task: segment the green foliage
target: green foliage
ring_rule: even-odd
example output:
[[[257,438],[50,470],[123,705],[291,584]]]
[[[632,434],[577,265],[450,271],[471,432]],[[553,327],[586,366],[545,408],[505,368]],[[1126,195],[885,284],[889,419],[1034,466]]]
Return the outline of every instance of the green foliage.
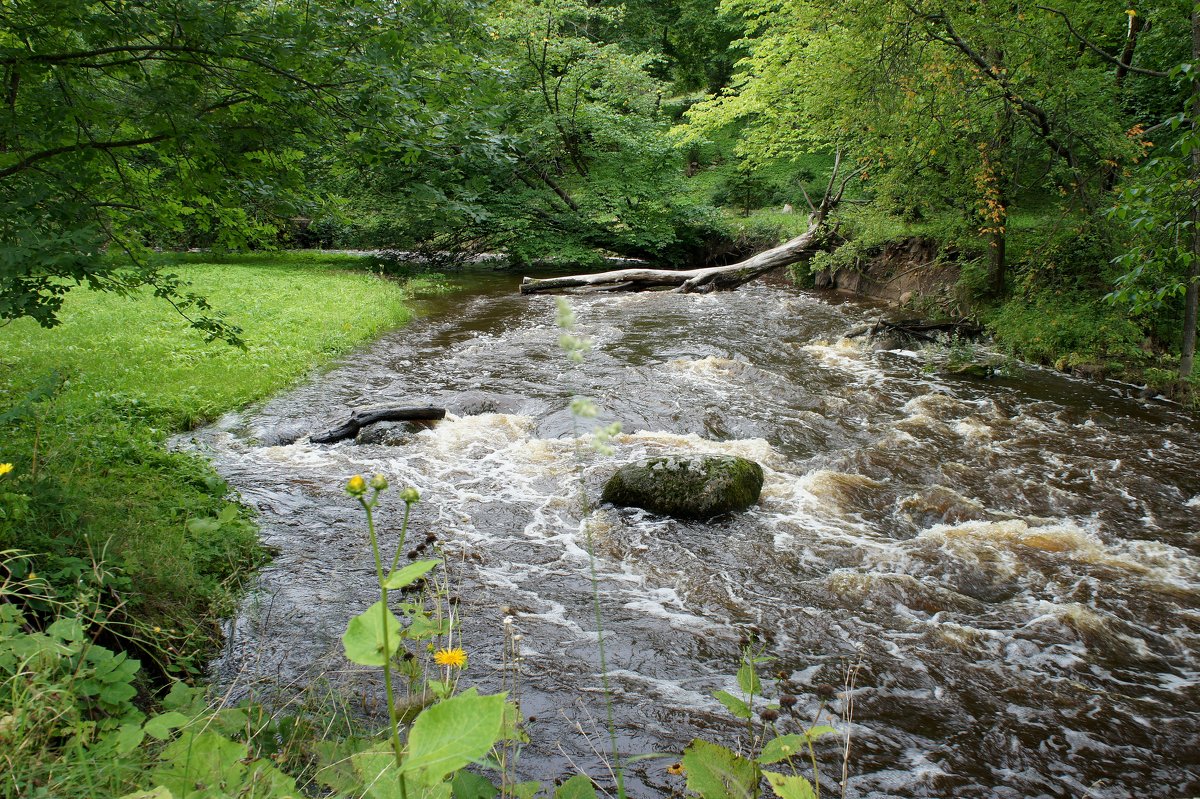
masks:
[[[774,793],[780,799],[817,799],[817,795],[811,783],[804,777],[797,775],[786,775],[775,772],[765,771],[764,774]]]
[[[45,581],[35,576],[14,577],[13,563],[30,560],[28,554],[11,551],[3,552],[4,566],[0,588],[0,774],[0,796],[32,795],[36,786],[55,779],[65,760],[79,766],[99,757],[102,761],[89,768],[85,778],[94,785],[122,779],[128,766],[118,760],[141,744],[143,714],[134,704],[140,662],[96,644],[92,637],[103,628],[95,616],[95,607],[80,601],[63,607],[56,619],[41,632],[21,609],[33,595],[45,597]]]
[[[419,784],[431,786],[441,783],[454,772],[485,757],[501,737],[505,702],[504,694],[481,696],[473,689],[433,705],[418,716],[409,734],[407,747],[402,766],[405,773],[414,775]]]
[[[367,160],[403,154],[409,160],[434,149],[447,98],[444,81],[423,69],[432,62],[447,70],[460,56],[451,37],[472,21],[468,4],[394,3],[378,0],[333,4],[258,3],[251,0],[199,0],[114,4],[90,0],[17,4],[0,16],[0,70],[5,88],[5,113],[0,116],[0,319],[32,318],[47,327],[58,323],[65,292],[79,285],[125,293],[146,285],[190,317],[191,324],[210,336],[235,340],[239,331],[213,312],[207,301],[155,267],[149,246],[202,244],[227,248],[272,243],[290,219],[318,201],[304,175],[306,160],[323,146],[336,146]]]
[[[1121,271],[1115,282],[1115,289],[1109,296],[1110,301],[1130,306],[1135,313],[1158,310],[1171,305],[1178,307],[1200,254],[1200,249],[1193,244],[1195,216],[1200,205],[1200,178],[1193,160],[1194,150],[1200,149],[1200,134],[1184,114],[1172,118],[1173,140],[1139,164],[1131,179],[1125,182],[1115,204],[1108,212],[1108,217],[1124,224],[1129,235],[1115,263]]]
[[[554,799],[595,799],[597,795],[595,788],[590,778],[582,774],[577,774],[566,781],[555,790]]]
[[[416,489],[408,488],[399,493],[406,509],[390,569],[385,570],[374,522],[374,512],[388,486],[386,478],[377,474],[369,483],[358,475],[347,482],[346,490],[364,509],[381,599],[349,622],[343,640],[345,655],[355,664],[382,667],[389,720],[390,748],[375,746],[352,753],[351,760],[360,779],[369,787],[368,793],[381,796],[406,795],[409,785],[422,788],[434,796],[450,796],[455,774],[467,765],[482,760],[507,734],[504,721],[511,708],[503,694],[480,696],[474,688],[454,696],[458,670],[466,665],[466,654],[459,648],[439,650],[434,661],[445,669],[445,680],[428,680],[417,688],[420,695],[434,694],[440,701],[420,711],[408,729],[406,744],[401,744],[403,721],[393,683],[393,672],[401,672],[395,656],[403,650],[413,660],[403,644],[452,634],[452,619],[431,618],[421,603],[405,603],[408,626],[403,626],[389,608],[389,590],[406,588],[429,573],[440,561],[420,561],[396,572],[395,568],[406,543],[410,508],[420,499]],[[345,776],[344,770],[331,772],[334,779]],[[410,684],[416,682],[417,673],[409,672]],[[460,781],[459,791],[471,791]]]
[[[399,620],[382,602],[378,602],[351,619],[343,636],[343,646],[346,657],[354,663],[370,666],[382,666],[388,664],[399,648],[401,626]]]
[[[682,761],[687,777],[687,788],[705,799],[750,799],[758,795],[758,784],[762,774],[757,764],[736,754],[727,748],[701,739],[696,739],[685,750]]]
[[[1118,309],[1107,307],[1095,300],[1066,293],[1047,292],[1029,298],[1009,301],[984,318],[985,322],[1003,348],[1023,358],[1040,363],[1060,363],[1067,366],[1100,362],[1110,358],[1118,358],[1137,363],[1147,356],[1140,348],[1144,335],[1139,325]]]

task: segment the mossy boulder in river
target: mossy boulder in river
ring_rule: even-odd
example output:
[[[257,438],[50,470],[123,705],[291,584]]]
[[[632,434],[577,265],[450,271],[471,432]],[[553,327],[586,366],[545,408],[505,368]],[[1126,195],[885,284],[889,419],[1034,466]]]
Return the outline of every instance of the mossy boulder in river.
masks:
[[[680,518],[701,519],[749,507],[759,499],[764,477],[761,465],[737,456],[703,456],[679,455],[655,458],[621,467],[605,485],[601,500],[620,506],[630,506]]]

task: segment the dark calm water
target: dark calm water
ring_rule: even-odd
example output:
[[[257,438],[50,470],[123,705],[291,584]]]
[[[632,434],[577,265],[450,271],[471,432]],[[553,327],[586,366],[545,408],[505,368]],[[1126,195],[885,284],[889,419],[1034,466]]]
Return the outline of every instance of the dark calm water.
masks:
[[[770,696],[789,689],[800,701],[781,729],[830,717],[851,740],[847,797],[1194,797],[1200,786],[1200,427],[1166,405],[1147,406],[1111,389],[1031,369],[987,382],[938,377],[929,368],[944,352],[872,352],[842,335],[875,312],[770,282],[715,296],[644,294],[571,298],[581,331],[595,342],[582,367],[571,367],[559,348],[554,298],[519,296],[516,277],[485,275],[427,303],[427,315],[260,408],[202,431],[192,441],[260,514],[265,540],[280,550],[234,619],[217,679],[237,692],[270,687],[292,692],[321,679],[378,708],[375,676],[342,660],[339,640],[347,619],[375,600],[375,580],[360,514],[341,489],[349,475],[378,473],[421,490],[410,541],[436,534],[462,614],[468,683],[495,690],[508,680],[502,658],[504,617],[523,638],[519,694],[533,740],[516,767],[523,777],[549,779],[583,768],[604,784],[606,739],[586,541],[581,525],[580,472],[592,496],[617,465],[660,453],[733,453],[756,459],[767,471],[762,498],[748,513],[697,524],[601,506],[591,521],[620,747],[625,753],[678,752],[696,735],[745,748],[748,739],[710,694],[735,689],[740,641],[751,634],[772,658]],[[400,447],[261,443],[280,427],[322,427],[351,407],[378,403],[445,405],[449,418]],[[579,447],[567,404],[575,393],[592,397],[624,430],[607,457]],[[662,759],[631,766],[629,791],[644,798],[683,788]],[[842,767],[838,740],[820,747],[822,782],[836,795]],[[395,540],[401,504],[393,500],[381,512],[384,541]],[[843,721],[846,669],[857,668],[852,723]],[[824,684],[840,694],[823,707],[817,695]]]

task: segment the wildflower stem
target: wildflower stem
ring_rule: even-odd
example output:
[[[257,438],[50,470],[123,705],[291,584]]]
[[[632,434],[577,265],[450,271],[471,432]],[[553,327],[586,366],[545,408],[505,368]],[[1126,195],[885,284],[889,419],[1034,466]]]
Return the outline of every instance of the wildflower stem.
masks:
[[[398,542],[396,548],[395,555],[391,564],[390,571],[394,571],[398,565],[400,557],[405,545],[407,529],[409,521],[409,517],[412,504],[411,502],[406,502],[402,525]]]
[[[385,585],[385,578],[373,516],[373,508],[378,495],[378,490],[369,502],[360,495],[359,500],[366,512],[369,535],[381,593],[381,621],[383,650],[384,654],[383,667],[386,699],[389,717],[391,738],[397,769],[401,769],[402,749],[399,736],[399,720],[393,694],[390,646],[388,635],[389,610],[388,605],[388,591]],[[399,784],[401,799],[406,799],[406,793],[404,776],[401,771]],[[405,521],[407,522],[407,505]]]
[[[613,773],[616,778],[618,799],[626,799],[623,769],[618,748],[613,705],[613,698],[608,677],[607,660],[593,540],[590,522],[591,510],[584,480],[583,463],[579,442],[580,437],[579,420],[581,415],[595,415],[595,404],[583,397],[575,396],[570,405],[573,436],[576,442],[574,451],[581,498],[582,522],[587,545],[593,605],[597,634],[600,673],[606,708],[607,724],[610,740],[613,763]],[[571,362],[577,364],[582,362],[584,353],[590,346],[590,342],[574,335],[575,325],[575,316],[568,303],[561,297],[558,301],[558,325],[565,332],[560,338],[560,345]]]

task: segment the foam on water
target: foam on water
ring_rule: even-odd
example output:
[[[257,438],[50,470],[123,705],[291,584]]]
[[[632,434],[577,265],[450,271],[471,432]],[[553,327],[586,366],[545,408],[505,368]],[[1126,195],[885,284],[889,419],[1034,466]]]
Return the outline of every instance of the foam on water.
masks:
[[[710,695],[716,689],[737,690],[733,676],[747,640],[772,659],[762,673],[784,673],[782,689],[798,695],[797,723],[842,710],[843,697],[822,702],[817,686],[842,687],[848,667],[860,664],[854,724],[835,723],[853,739],[848,797],[1120,795],[1096,784],[1200,786],[1179,764],[1200,731],[1200,563],[1193,509],[1200,506],[1200,444],[1194,426],[1173,417],[1166,421],[1046,371],[985,382],[931,377],[921,367],[937,353],[873,353],[841,335],[869,313],[767,285],[717,297],[656,294],[571,298],[581,331],[594,342],[581,370],[569,368],[558,349],[553,300],[510,295],[455,302],[286,396],[189,437],[262,514],[264,538],[281,551],[232,625],[221,680],[243,684],[266,678],[291,684],[321,669],[367,693],[375,690],[366,671],[344,669],[338,640],[347,618],[375,601],[360,512],[341,491],[347,476],[379,472],[421,491],[408,543],[434,533],[462,608],[462,640],[472,655],[467,679],[491,690],[501,685],[501,620],[507,615],[524,637],[523,708],[540,722],[521,766],[530,778],[561,776],[565,755],[599,777],[604,769],[574,729],[601,716],[591,569],[594,562],[622,749],[679,751],[695,735],[734,743],[743,729]],[[581,491],[593,498],[619,464],[667,454],[731,454],[758,461],[766,474],[760,501],[746,513],[700,522],[674,520],[633,509],[600,508],[585,521]],[[301,424],[315,430],[352,408],[398,397],[451,408],[448,418],[397,447],[299,444],[268,447],[271,432]],[[611,458],[598,455],[564,409],[575,394],[596,396],[607,420],[628,421]],[[658,765],[639,763],[629,774],[632,796],[650,798],[673,789]],[[820,750],[824,784],[839,793],[841,753],[833,741]],[[399,534],[399,510],[387,494],[378,516],[381,539],[391,545]]]

